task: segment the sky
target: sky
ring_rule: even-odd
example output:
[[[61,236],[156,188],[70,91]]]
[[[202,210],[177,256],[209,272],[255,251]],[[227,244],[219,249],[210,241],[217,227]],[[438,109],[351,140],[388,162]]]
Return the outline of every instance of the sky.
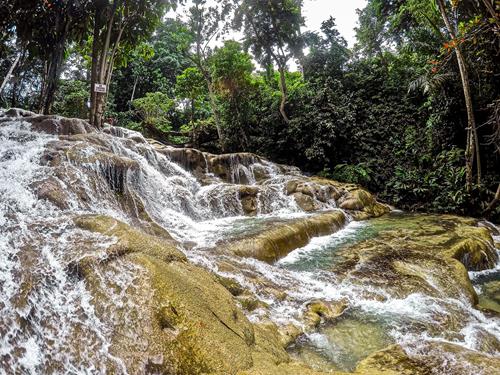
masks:
[[[303,14],[306,19],[306,29],[312,31],[319,31],[322,22],[332,16],[336,19],[337,27],[340,33],[347,41],[350,47],[354,46],[355,40],[355,33],[354,29],[357,25],[358,15],[357,17],[356,9],[361,9],[365,7],[367,3],[367,0],[304,0]]]

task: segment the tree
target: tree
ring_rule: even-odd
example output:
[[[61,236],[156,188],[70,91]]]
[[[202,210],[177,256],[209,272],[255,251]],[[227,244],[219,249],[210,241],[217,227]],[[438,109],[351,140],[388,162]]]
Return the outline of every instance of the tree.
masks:
[[[189,67],[182,72],[182,74],[177,77],[176,92],[179,97],[188,99],[190,106],[190,123],[191,127],[194,127],[195,121],[196,106],[196,102],[198,99],[206,94],[205,84],[205,80],[202,73],[195,67]]]
[[[170,130],[170,123],[168,120],[168,114],[174,105],[174,101],[165,94],[160,92],[156,92],[154,93],[147,93],[145,97],[133,100],[133,105],[142,121],[142,125],[145,131],[155,133],[156,131],[167,132]]]
[[[245,148],[250,144],[246,130],[249,113],[249,104],[248,96],[252,83],[252,79],[251,74],[254,68],[251,60],[251,56],[244,52],[239,42],[229,40],[224,42],[223,47],[216,48],[210,59],[210,66],[211,74],[217,93],[221,98],[225,128],[234,128],[241,138],[241,146]]]
[[[454,25],[458,24],[457,20],[451,21],[449,17],[449,13],[444,0],[436,0],[442,17],[448,31],[457,60],[459,68],[463,90],[466,105],[468,121],[467,134],[467,143],[465,156],[466,160],[466,182],[468,191],[472,191],[473,179],[473,170],[474,156],[476,157],[477,173],[477,180],[478,186],[481,182],[481,161],[478,136],[476,127],[476,123],[469,79],[469,75],[467,65],[460,46],[460,40],[457,38],[458,34],[456,27]],[[452,2],[452,7],[455,8],[458,2]]]
[[[10,23],[15,32],[18,43],[29,52],[30,58],[40,58],[44,63],[44,67],[39,105],[39,111],[46,114],[50,113],[61,72],[66,50],[69,43],[79,41],[85,33],[90,14],[90,8],[91,0],[10,0]]]
[[[115,110],[120,111],[130,110],[131,102],[136,98],[145,96],[149,92],[162,92],[172,97],[176,95],[175,88],[177,76],[181,74],[186,68],[193,64],[186,56],[183,50],[187,36],[185,25],[180,21],[169,18],[162,22],[149,40],[138,47],[127,59],[127,64],[117,67],[113,76],[111,91],[120,95],[114,95]]]
[[[211,44],[223,33],[225,26],[223,21],[230,11],[229,3],[223,0],[219,6],[207,6],[207,0],[193,0],[188,12],[187,28],[190,34],[187,44],[185,49],[187,56],[203,75],[208,91],[214,119],[219,139],[222,145],[224,140],[217,100],[208,60],[212,52]]]
[[[92,39],[91,86],[91,123],[98,128],[102,127],[105,108],[108,92],[95,92],[96,84],[103,84],[109,87],[116,60],[124,57],[133,51],[135,47],[152,34],[160,22],[165,11],[176,4],[177,0],[114,0],[110,3],[106,0],[94,0],[93,5],[94,14]]]
[[[315,79],[324,79],[328,77],[337,79],[342,77],[347,62],[350,56],[350,52],[347,47],[347,43],[337,30],[334,18],[330,17],[328,20],[323,22],[321,28],[323,36],[321,36],[316,32],[305,34],[305,38],[306,44],[309,48],[309,53],[303,58],[303,73],[306,80]]]
[[[262,0],[242,0],[237,2],[238,6],[235,13],[234,25],[235,29],[243,29],[244,34],[245,46],[250,48],[260,63],[265,64],[271,60],[277,65],[280,79],[279,84],[281,95],[280,112],[284,121],[289,124],[289,119],[286,113],[287,89],[285,73],[287,69],[287,63],[293,57],[299,58],[302,56],[303,40],[300,29],[304,24],[304,19],[301,14],[302,0],[278,0],[274,1]]]

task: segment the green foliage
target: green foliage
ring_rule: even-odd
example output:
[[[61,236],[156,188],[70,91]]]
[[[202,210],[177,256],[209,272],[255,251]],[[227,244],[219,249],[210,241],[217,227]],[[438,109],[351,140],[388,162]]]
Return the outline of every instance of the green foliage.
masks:
[[[322,174],[326,176],[334,179],[339,181],[357,184],[365,186],[369,185],[372,179],[371,175],[373,172],[367,164],[368,163],[360,163],[355,165],[345,164],[339,164],[335,166],[333,172],[329,174],[329,170],[324,171]]]
[[[233,98],[246,89],[250,83],[251,78],[251,74],[254,68],[251,60],[251,56],[243,51],[240,43],[233,41],[226,41],[223,47],[216,49],[210,60],[211,74],[214,81],[220,94],[224,96],[228,96]]]
[[[88,92],[89,90],[87,82],[76,80],[69,80],[65,81],[61,81],[55,100],[53,108],[55,112],[62,116],[79,118],[88,119],[88,109],[87,105],[88,99]]]
[[[194,100],[198,98],[203,95],[206,95],[207,90],[206,90],[204,77],[197,67],[189,67],[182,72],[176,79],[176,86],[175,91],[178,97]]]
[[[432,162],[429,168],[420,168],[416,167],[410,168],[397,167],[393,176],[388,182],[386,191],[390,192],[388,195],[394,203],[404,206],[415,208],[441,212],[456,212],[465,213],[471,196],[466,192],[465,183],[464,150],[453,147],[451,150],[442,151]]]
[[[168,118],[169,111],[173,109],[175,102],[165,94],[160,92],[156,92],[152,93],[147,93],[145,97],[133,100],[133,105],[136,110],[138,115],[142,120],[144,127],[153,127],[166,132],[171,130],[171,124]]]

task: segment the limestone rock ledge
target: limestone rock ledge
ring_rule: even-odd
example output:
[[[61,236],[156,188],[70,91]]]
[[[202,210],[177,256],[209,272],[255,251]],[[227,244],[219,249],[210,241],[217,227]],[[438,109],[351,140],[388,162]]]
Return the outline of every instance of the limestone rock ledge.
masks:
[[[104,320],[112,314],[117,316],[113,326],[111,352],[130,373],[158,373],[186,375],[206,374],[221,375],[233,374],[242,375],[319,375],[327,373],[315,370],[291,359],[286,351],[276,325],[270,322],[257,324],[249,322],[232,295],[222,284],[219,278],[207,271],[188,262],[168,236],[154,236],[107,216],[86,216],[74,218],[75,224],[82,229],[115,237],[116,243],[111,246],[107,257],[96,260],[91,264],[87,261],[79,266],[85,271],[80,273],[93,297],[96,311]],[[138,275],[134,288],[128,288],[122,292],[126,303],[138,306],[136,313],[125,316],[125,307],[110,304],[103,289],[107,286],[102,277],[114,267],[118,269],[126,265],[136,267]],[[360,375],[377,374],[422,374],[426,372],[397,372],[402,368],[413,366],[416,362],[405,355],[403,349],[390,349],[389,353],[378,354],[362,362],[355,373]],[[109,363],[108,370],[119,372],[119,364]]]

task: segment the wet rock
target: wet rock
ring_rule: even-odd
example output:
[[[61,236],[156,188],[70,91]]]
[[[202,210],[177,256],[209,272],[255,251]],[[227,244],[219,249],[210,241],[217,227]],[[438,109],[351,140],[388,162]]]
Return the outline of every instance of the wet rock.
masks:
[[[325,235],[333,233],[338,230],[344,225],[345,219],[343,212],[339,211],[333,211],[304,218],[291,220],[283,222],[277,222],[268,229],[247,238],[236,239],[220,247],[220,251],[227,252],[240,256],[254,258],[271,263],[276,261],[285,256],[295,249],[305,246],[313,237]]]
[[[37,116],[25,117],[23,120],[31,123],[33,130],[55,135],[70,135],[90,133],[96,131],[87,121],[81,119],[71,118],[66,118],[58,116],[47,116],[35,115]]]
[[[127,254],[141,252],[153,256],[166,262],[175,261],[173,260],[182,261],[187,260],[184,254],[176,248],[176,244],[174,240],[151,235],[139,230],[132,228],[126,224],[108,216],[98,215],[82,215],[74,218],[74,222],[79,228],[117,238],[117,243],[107,248],[106,255],[104,259],[91,256],[84,257],[69,266],[77,274],[84,276],[90,273],[93,265],[104,260],[121,257]]]
[[[107,314],[107,301],[103,286],[102,276],[118,261],[133,264],[141,269],[135,288],[124,291],[128,301],[139,308],[141,312],[130,316],[114,329],[111,352],[123,360],[128,370],[135,373],[143,373],[152,369],[157,372],[191,375],[202,374],[234,374],[248,370],[288,364],[289,356],[283,349],[276,326],[270,323],[260,326],[251,324],[241,311],[229,290],[236,294],[243,293],[238,286],[187,262],[184,256],[170,242],[148,235],[112,218],[99,216],[83,216],[75,219],[75,223],[82,228],[115,237],[119,240],[112,248],[113,255],[90,266],[82,274],[94,296],[97,311],[101,314]]]
[[[8,117],[18,118],[19,117],[23,118],[26,117],[33,117],[38,115],[34,112],[18,108],[12,108],[4,112],[4,115]]]
[[[185,169],[193,173],[197,178],[201,179],[205,178],[207,173],[209,173],[208,167],[208,163],[206,157],[204,153],[198,150],[189,148],[184,148],[164,147],[158,150],[163,154],[168,156],[171,160],[175,162],[181,166]]]
[[[469,270],[475,271],[488,269],[494,267],[498,260],[497,252],[493,251],[494,245],[490,232],[487,228],[468,226],[461,226],[457,228],[457,233],[462,239],[448,251],[445,254],[458,260]]]
[[[349,303],[347,299],[342,299],[337,301],[331,301],[327,302],[319,300],[315,300],[311,301],[306,304],[306,312],[304,317],[307,325],[311,328],[315,327],[322,322],[331,322],[343,314],[345,310],[349,307]]]
[[[303,330],[295,325],[293,324],[286,324],[286,325],[278,328],[278,331],[280,335],[280,341],[282,345],[285,350],[287,348],[294,343],[295,343],[299,336],[303,334]]]
[[[318,210],[320,207],[313,197],[310,196],[300,192],[297,192],[292,194],[297,204],[300,208],[306,212],[310,212]]]
[[[402,348],[398,345],[394,345],[373,354],[361,362],[356,368],[355,374],[386,375],[430,375],[434,373],[432,365],[422,360],[414,359],[410,358]]]
[[[252,295],[241,295],[236,298],[241,305],[244,310],[248,312],[252,312],[260,308],[264,308],[268,307],[268,305],[261,301],[259,299]]]
[[[33,185],[34,190],[36,195],[40,199],[46,200],[52,203],[61,210],[69,208],[69,198],[66,192],[57,179],[53,177],[50,177],[46,179],[38,182]]]
[[[257,215],[258,207],[258,198],[259,188],[255,186],[240,185],[239,188],[239,198],[241,201],[242,207],[246,215],[253,216]]]
[[[486,283],[482,286],[481,294],[479,296],[479,300],[478,307],[484,310],[493,312],[500,315],[500,280],[494,280]]]
[[[476,305],[478,297],[470,281],[467,270],[485,269],[493,265],[496,257],[491,238],[486,229],[470,225],[476,223],[468,219],[450,216],[428,215],[403,215],[399,218],[387,218],[387,227],[379,232],[376,237],[359,243],[354,247],[348,246],[338,251],[340,261],[334,267],[334,272],[339,276],[357,285],[369,285],[380,291],[382,298],[385,293],[398,298],[405,298],[414,293],[421,293],[435,297],[456,298]],[[376,292],[372,298],[377,299]],[[379,223],[384,221],[380,218]]]
[[[240,184],[247,184],[252,183],[255,178],[253,174],[249,169],[251,165],[257,163],[261,160],[257,155],[249,153],[237,153],[233,154],[227,154],[217,155],[207,154],[209,170],[222,180],[226,182]]]
[[[221,285],[223,285],[234,297],[242,295],[245,291],[245,290],[236,280],[215,274],[214,276]]]

